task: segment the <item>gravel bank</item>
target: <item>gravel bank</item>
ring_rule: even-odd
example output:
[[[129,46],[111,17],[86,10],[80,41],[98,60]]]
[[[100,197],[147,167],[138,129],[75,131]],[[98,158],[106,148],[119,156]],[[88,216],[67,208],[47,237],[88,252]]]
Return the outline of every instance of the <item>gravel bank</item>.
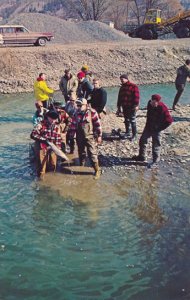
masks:
[[[59,80],[62,75],[65,68],[70,67],[76,74],[80,69],[82,64],[86,63],[89,65],[95,76],[99,77],[102,81],[103,86],[114,86],[118,85],[120,73],[129,72],[132,81],[138,84],[142,84],[174,82],[176,74],[176,68],[184,62],[184,60],[190,57],[189,39],[185,39],[148,41],[143,41],[139,39],[128,39],[128,42],[84,44],[62,45],[49,45],[46,47],[0,47],[0,67],[2,71],[0,75],[0,93],[10,93],[29,92],[33,90],[33,82],[40,72],[46,72],[49,85],[55,89],[58,89]]]
[[[187,169],[190,167],[190,144],[189,140],[190,130],[190,105],[185,106],[179,106],[175,112],[171,111],[174,121],[172,124],[167,130],[163,131],[162,138],[162,142],[161,161],[160,163],[161,167],[166,167],[169,175],[173,174],[173,169],[177,166]],[[117,135],[113,141],[104,140],[102,144],[99,147],[100,161],[103,169],[110,168],[120,173],[124,172],[131,169],[142,169],[147,167],[147,163],[138,163],[130,161],[132,156],[138,154],[138,148],[139,150],[138,142],[145,124],[146,118],[146,110],[139,110],[137,116],[138,137],[135,142],[131,142],[128,140],[117,139]],[[115,128],[121,128],[124,132],[124,127],[123,118],[119,117],[112,113],[111,113],[102,120],[103,128],[104,133],[110,133]],[[147,150],[147,161],[152,161],[152,157],[151,142],[148,143]]]

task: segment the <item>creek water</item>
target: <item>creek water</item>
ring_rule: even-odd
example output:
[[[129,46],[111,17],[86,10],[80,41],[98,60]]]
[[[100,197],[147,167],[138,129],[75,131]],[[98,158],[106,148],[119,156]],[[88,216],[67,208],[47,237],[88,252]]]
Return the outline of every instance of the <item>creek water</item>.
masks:
[[[150,299],[161,300],[169,300],[190,299],[190,288],[189,284],[190,272],[190,206],[189,169],[176,167],[172,170],[173,176],[168,167],[162,170],[150,170],[143,168],[139,171],[129,170],[122,176],[115,171],[109,170],[103,173],[99,181],[94,181],[91,174],[93,170],[85,168],[85,172],[73,172],[51,174],[47,174],[45,182],[37,182],[29,158],[30,133],[32,128],[31,119],[34,109],[33,94],[22,94],[1,96],[0,126],[1,130],[0,149],[0,298],[4,300],[26,299],[37,300],[47,299],[84,300],[145,300]],[[170,107],[176,89],[171,85],[154,85],[140,87],[142,98],[142,108],[153,93],[159,93],[164,96],[165,101]],[[108,89],[110,107],[115,109],[118,89]],[[189,92],[188,86],[180,103],[185,103]]]

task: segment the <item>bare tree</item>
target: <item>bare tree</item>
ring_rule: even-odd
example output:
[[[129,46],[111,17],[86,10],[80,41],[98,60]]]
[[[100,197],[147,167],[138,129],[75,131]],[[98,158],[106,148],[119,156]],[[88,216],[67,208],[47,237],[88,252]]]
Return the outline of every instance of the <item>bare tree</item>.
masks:
[[[109,6],[111,2],[111,0],[75,0],[70,2],[73,8],[82,20],[100,20],[104,15],[108,9]]]

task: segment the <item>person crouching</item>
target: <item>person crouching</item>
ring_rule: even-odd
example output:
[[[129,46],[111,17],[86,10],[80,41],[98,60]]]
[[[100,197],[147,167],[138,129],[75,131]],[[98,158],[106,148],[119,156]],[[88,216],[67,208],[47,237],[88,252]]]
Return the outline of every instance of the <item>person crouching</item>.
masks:
[[[155,94],[151,96],[151,100],[149,100],[147,108],[147,118],[145,127],[139,141],[139,155],[137,156],[133,156],[132,159],[138,161],[145,161],[146,159],[146,148],[148,141],[149,138],[152,137],[152,147],[153,163],[151,164],[156,164],[160,161],[161,141],[161,131],[162,131],[168,127],[173,121],[173,120],[166,105],[162,102],[159,100],[161,100],[161,96],[157,94]]]
[[[50,170],[54,172],[56,171],[57,158],[56,154],[48,147],[48,141],[53,143],[59,148],[61,148],[61,138],[59,125],[57,123],[58,118],[58,114],[54,111],[48,111],[46,114],[46,119],[42,122],[41,123],[41,128],[38,123],[38,127],[34,127],[34,128],[30,136],[34,141],[35,139],[35,152],[37,156],[37,176],[43,179],[45,172],[46,174],[46,169]]]

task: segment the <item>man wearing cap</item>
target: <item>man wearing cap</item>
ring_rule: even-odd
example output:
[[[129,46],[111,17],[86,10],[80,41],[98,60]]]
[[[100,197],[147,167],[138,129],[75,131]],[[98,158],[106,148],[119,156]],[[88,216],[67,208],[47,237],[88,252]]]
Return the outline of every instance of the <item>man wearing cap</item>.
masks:
[[[139,94],[139,90],[136,84],[130,82],[128,78],[128,74],[124,74],[120,76],[121,85],[118,96],[117,107],[117,114],[121,113],[121,108],[122,108],[125,121],[125,127],[126,133],[124,137],[125,138],[130,138],[130,125],[132,129],[132,135],[131,140],[135,139],[137,133],[136,124],[136,113],[139,107],[139,102],[140,98]]]
[[[93,86],[92,85],[85,76],[86,76],[84,72],[80,71],[77,75],[78,81],[79,83],[77,91],[77,95],[79,98],[83,98],[88,99],[91,94],[93,90]]]
[[[41,123],[44,119],[45,115],[48,111],[49,110],[43,107],[43,103],[40,101],[39,101],[35,103],[36,109],[37,109],[32,119],[34,127],[35,126],[37,126],[38,124],[42,124]]]
[[[87,153],[90,160],[95,171],[95,179],[98,179],[100,175],[100,171],[99,167],[96,143],[100,144],[102,140],[102,130],[99,118],[97,112],[89,107],[85,98],[76,101],[77,107],[77,111],[73,117],[70,129],[72,137],[76,134],[76,139],[78,150],[80,165],[84,167],[86,155],[86,150],[87,148]]]
[[[187,59],[184,65],[180,66],[177,70],[177,76],[175,82],[175,84],[177,92],[175,96],[172,109],[175,110],[177,103],[178,103],[181,96],[184,90],[188,76],[190,79],[190,59]]]
[[[59,84],[60,90],[61,90],[64,97],[66,103],[69,99],[69,95],[70,97],[71,92],[76,92],[78,87],[78,81],[76,77],[71,73],[70,69],[66,69],[64,73],[65,73],[63,77],[61,79]]]
[[[145,161],[146,159],[146,148],[148,141],[149,138],[152,137],[152,147],[153,165],[158,163],[160,161],[161,139],[161,131],[162,131],[168,127],[173,121],[173,120],[166,105],[162,102],[160,101],[162,97],[158,94],[154,94],[151,98],[148,103],[147,110],[147,117],[146,124],[139,142],[139,155],[137,156],[133,156],[132,160],[133,159],[137,161]]]
[[[37,175],[42,179],[46,171],[46,168],[55,172],[56,168],[57,161],[57,157],[55,153],[51,151],[48,147],[47,141],[54,143],[58,148],[61,148],[61,138],[59,125],[57,123],[58,118],[58,114],[54,111],[48,111],[46,114],[46,118],[45,120],[41,122],[41,126],[40,128],[38,124],[38,128],[35,127],[32,132],[30,136],[31,138],[35,140],[35,150],[37,161]]]
[[[46,81],[46,77],[44,73],[40,73],[38,78],[37,79],[34,83],[34,94],[37,102],[40,101],[42,102],[43,106],[43,107],[48,108],[48,103],[50,95],[54,93],[54,90],[48,87]]]

